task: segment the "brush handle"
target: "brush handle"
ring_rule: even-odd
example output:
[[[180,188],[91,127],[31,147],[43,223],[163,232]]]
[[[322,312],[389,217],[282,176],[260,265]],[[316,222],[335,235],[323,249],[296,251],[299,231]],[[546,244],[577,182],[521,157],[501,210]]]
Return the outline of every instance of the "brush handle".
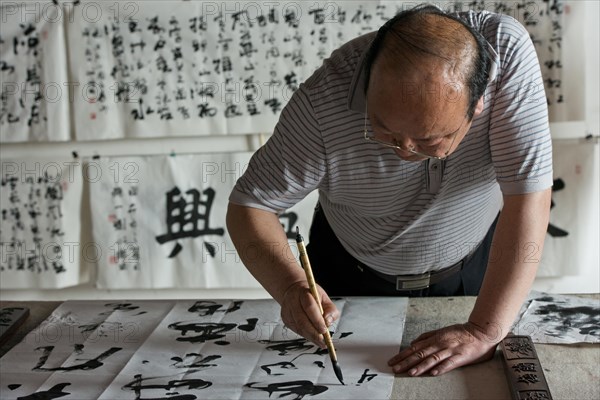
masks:
[[[317,303],[322,316],[323,316],[324,312],[319,294],[317,288],[312,270],[304,244],[303,240],[298,240],[297,243],[300,255],[299,257],[300,259],[301,265],[305,273],[309,286],[309,288],[313,297]],[[330,356],[332,360],[337,361],[337,356],[335,350],[329,330],[325,330],[327,331],[323,334],[325,343],[328,349]]]

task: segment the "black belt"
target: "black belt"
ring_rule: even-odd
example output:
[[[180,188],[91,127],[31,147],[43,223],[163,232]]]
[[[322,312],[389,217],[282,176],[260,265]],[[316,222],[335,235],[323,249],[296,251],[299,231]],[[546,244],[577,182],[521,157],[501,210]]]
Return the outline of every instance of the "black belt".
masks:
[[[438,271],[428,272],[422,274],[406,275],[391,275],[385,274],[368,267],[361,263],[357,267],[362,270],[366,270],[374,275],[391,283],[395,284],[397,291],[419,290],[428,288],[429,286],[439,282],[461,271],[470,256],[468,256],[451,266]]]

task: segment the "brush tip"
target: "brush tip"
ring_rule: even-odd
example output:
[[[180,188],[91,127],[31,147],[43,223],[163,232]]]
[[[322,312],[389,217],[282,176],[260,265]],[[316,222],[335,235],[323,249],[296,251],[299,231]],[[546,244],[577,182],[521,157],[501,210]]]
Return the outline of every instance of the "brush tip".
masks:
[[[303,238],[301,234],[300,233],[299,227],[297,225],[296,228],[296,241],[299,243],[303,241]]]
[[[345,384],[343,380],[343,377],[341,369],[337,361],[332,362],[334,370],[336,376],[338,379],[342,384],[342,385],[346,385]]]

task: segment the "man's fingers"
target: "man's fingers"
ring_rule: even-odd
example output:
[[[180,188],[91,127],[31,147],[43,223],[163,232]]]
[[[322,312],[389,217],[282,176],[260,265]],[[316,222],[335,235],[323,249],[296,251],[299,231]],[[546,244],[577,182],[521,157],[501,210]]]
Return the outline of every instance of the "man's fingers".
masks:
[[[325,333],[327,329],[321,310],[315,299],[309,291],[301,296],[301,304],[305,314],[315,330],[321,334]]]
[[[423,362],[440,350],[438,347],[430,346],[425,346],[411,345],[410,347],[401,352],[390,360],[388,363],[392,368],[395,373],[403,373]]]
[[[433,352],[428,356],[424,357],[420,363],[416,363],[408,369],[408,374],[412,376],[416,376],[421,375],[429,370],[436,369],[439,364],[452,357],[453,353],[449,349],[444,349],[444,350]]]
[[[463,359],[462,363],[459,356],[451,356],[443,361],[438,365],[431,369],[431,375],[436,376],[441,375],[447,372],[459,367],[466,363]]]
[[[406,359],[416,353],[421,351],[427,347],[427,343],[419,342],[413,342],[410,346],[401,351],[388,361],[388,365],[393,366],[401,361]]]
[[[292,330],[322,348],[326,347],[323,336],[327,331],[329,325],[339,317],[339,312],[336,307],[322,288],[317,287],[322,301],[323,313],[305,281],[290,286],[284,297],[281,314],[283,322]]]
[[[396,374],[406,372],[411,376],[418,376],[428,372],[432,375],[440,375],[464,365],[475,363],[491,358],[495,350],[495,344],[491,346],[485,341],[474,336],[461,325],[454,325],[422,335],[409,346],[390,359],[388,363]]]
[[[335,305],[324,290],[320,289],[321,301],[323,309],[323,316],[325,319],[327,327],[329,326],[338,319],[340,315],[339,311]]]

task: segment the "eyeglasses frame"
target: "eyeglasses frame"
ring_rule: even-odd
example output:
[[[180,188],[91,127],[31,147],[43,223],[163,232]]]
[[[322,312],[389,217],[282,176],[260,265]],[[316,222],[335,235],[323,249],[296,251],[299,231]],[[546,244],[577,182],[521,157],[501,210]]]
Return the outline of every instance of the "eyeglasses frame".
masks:
[[[414,146],[410,145],[407,149],[402,148],[397,142],[395,138],[393,140],[393,144],[367,135],[367,128],[368,108],[366,103],[365,105],[364,133],[364,139],[367,141],[378,143],[390,148],[397,149],[402,151],[406,151],[412,154],[416,155],[430,159],[434,159],[442,161],[446,160],[455,142],[457,134],[463,126],[467,116],[466,115],[458,129],[454,132],[452,141],[449,148],[444,154],[444,156],[433,156],[419,152],[414,149]]]

